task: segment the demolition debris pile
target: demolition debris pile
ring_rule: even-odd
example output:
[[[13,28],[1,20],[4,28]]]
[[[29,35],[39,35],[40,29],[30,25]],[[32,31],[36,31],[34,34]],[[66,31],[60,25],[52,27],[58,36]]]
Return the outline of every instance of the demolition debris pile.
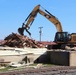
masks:
[[[30,37],[20,35],[16,33],[13,33],[11,34],[4,39],[2,43],[3,46],[14,47],[22,48],[25,47],[38,48],[43,48],[44,46],[40,43],[35,40],[28,38]]]

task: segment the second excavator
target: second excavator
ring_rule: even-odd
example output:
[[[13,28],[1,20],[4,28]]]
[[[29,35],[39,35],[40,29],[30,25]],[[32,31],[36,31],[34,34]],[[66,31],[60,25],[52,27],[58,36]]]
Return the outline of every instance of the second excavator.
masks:
[[[24,30],[26,30],[26,32],[28,32],[29,35],[31,35],[31,33],[28,31],[30,28],[36,16],[37,16],[38,13],[40,14],[49,20],[50,22],[52,22],[55,26],[57,30],[56,35],[55,36],[54,42],[56,42],[57,44],[56,46],[54,46],[55,48],[65,48],[66,45],[70,46],[71,47],[71,46],[75,46],[76,43],[76,33],[69,34],[68,32],[63,32],[62,26],[59,20],[53,15],[45,9],[45,8],[44,11],[43,11],[40,9],[40,5],[38,5],[32,11],[26,19],[23,24],[23,23],[21,28],[18,28],[18,32],[19,32],[19,34],[24,35]],[[26,25],[25,22],[26,22]],[[27,22],[26,21],[27,21]]]

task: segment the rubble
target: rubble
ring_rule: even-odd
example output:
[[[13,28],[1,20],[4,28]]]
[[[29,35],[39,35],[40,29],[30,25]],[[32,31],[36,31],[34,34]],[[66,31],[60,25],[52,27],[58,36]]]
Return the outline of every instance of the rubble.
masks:
[[[1,45],[7,47],[5,46],[10,47],[16,47],[21,48],[25,47],[38,48],[44,48],[44,45],[40,43],[35,40],[28,38],[30,37],[20,35],[16,33],[13,33],[11,34],[6,37],[5,38],[2,42]]]

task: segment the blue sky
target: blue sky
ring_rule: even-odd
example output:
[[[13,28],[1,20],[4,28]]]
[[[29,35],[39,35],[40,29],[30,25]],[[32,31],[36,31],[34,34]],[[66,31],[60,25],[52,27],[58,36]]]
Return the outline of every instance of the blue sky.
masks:
[[[13,32],[15,33],[19,33],[17,31],[18,28],[22,26],[22,24],[29,14],[33,9],[35,6],[39,4],[51,13],[58,18],[62,25],[63,29],[63,31],[66,31],[70,33],[75,33],[76,31],[76,0],[0,0],[0,39],[4,39],[7,36]],[[31,32],[32,36],[33,39],[38,40],[39,40],[39,29],[40,31],[39,27],[43,27],[42,30],[42,36],[41,40],[44,41],[44,40],[47,41],[53,41],[54,39],[55,34],[57,31],[56,27],[53,25],[55,24],[53,24],[44,17],[42,15],[38,14],[36,18],[29,31]],[[25,32],[24,34],[29,37],[29,35]]]

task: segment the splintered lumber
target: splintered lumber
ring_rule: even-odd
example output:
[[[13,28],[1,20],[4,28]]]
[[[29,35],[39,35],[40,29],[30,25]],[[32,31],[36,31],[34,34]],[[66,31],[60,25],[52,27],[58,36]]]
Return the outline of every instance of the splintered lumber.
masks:
[[[2,44],[4,46],[12,47],[16,47],[20,48],[25,47],[38,48],[43,48],[45,46],[35,40],[28,38],[30,37],[20,35],[16,33],[13,33],[11,34],[6,37],[5,38]]]

